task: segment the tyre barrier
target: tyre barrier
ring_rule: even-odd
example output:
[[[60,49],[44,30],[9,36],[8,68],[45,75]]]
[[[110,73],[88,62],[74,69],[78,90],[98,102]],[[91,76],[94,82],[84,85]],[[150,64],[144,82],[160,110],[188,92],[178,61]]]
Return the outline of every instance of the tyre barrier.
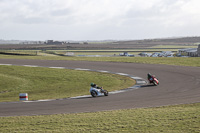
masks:
[[[28,101],[28,93],[20,93],[19,96],[19,100],[22,101]]]

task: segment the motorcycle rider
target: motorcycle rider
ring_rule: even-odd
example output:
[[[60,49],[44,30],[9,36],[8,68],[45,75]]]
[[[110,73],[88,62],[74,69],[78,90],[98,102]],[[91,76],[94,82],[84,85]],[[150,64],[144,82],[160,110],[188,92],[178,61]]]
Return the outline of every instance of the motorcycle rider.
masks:
[[[147,75],[148,80],[153,80],[150,78],[153,78],[151,74],[149,72]]]
[[[149,73],[148,72],[147,77],[150,83],[154,80],[155,77],[156,79],[156,76]],[[158,82],[158,84],[159,84],[159,83]]]
[[[148,73],[147,76],[147,77],[149,81],[153,81],[154,78],[156,78],[156,76],[151,74],[152,73]]]
[[[93,83],[91,83],[91,87],[95,88],[96,89],[101,89],[101,91],[103,87],[97,87],[99,86]]]
[[[99,86],[93,83],[91,83],[91,87],[98,89],[102,88],[101,87],[97,87]]]
[[[89,84],[91,85],[90,92],[92,96],[93,97],[100,96],[105,95],[103,96],[108,96],[108,91],[103,89],[103,87],[99,87],[95,84],[93,83]]]

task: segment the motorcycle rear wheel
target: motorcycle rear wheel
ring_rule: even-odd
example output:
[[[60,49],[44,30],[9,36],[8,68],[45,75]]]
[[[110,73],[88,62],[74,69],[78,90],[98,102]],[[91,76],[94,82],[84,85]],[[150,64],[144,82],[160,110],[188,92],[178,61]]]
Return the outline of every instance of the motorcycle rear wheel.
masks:
[[[94,91],[91,91],[92,98],[93,97],[97,97],[97,93],[93,90]]]

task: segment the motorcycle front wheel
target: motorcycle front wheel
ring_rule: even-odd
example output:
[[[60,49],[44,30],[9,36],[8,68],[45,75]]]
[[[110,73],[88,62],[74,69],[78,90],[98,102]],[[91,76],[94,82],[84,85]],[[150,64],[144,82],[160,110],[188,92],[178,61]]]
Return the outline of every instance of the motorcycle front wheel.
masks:
[[[106,90],[104,90],[104,95],[107,96],[108,96],[108,91]]]
[[[153,83],[156,87],[158,85],[156,81],[153,81]]]

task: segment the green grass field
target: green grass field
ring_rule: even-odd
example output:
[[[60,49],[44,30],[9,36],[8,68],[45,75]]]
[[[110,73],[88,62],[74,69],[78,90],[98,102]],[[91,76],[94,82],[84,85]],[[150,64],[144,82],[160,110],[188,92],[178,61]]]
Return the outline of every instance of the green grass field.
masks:
[[[197,48],[199,44],[198,42],[198,44],[188,45],[157,45],[150,48],[184,48],[182,49],[187,48]]]
[[[134,85],[136,81],[128,77],[112,74],[95,72],[85,71],[80,71],[64,69],[42,68],[34,68],[18,66],[0,66],[0,102],[5,101],[19,101],[19,93],[28,93],[29,97],[29,100],[48,99],[52,99],[72,97],[76,96],[85,95],[89,95],[90,83],[93,82],[99,85],[104,87],[106,90],[110,91],[124,89]]]
[[[119,54],[125,52],[129,50],[125,50],[120,52],[116,51],[112,51],[106,52],[107,51],[99,52],[101,51],[93,52],[87,51],[83,52],[81,51],[77,52],[76,50],[76,52],[68,51],[55,51],[56,54],[66,55],[68,53],[72,53],[75,55],[73,56],[88,55],[104,55],[115,56],[113,55],[119,56]],[[158,50],[135,50],[127,52],[130,54],[137,55],[142,52],[143,52],[147,51],[145,52],[151,53],[163,51],[169,51],[174,50],[172,51],[177,51],[177,49],[168,49],[162,50],[156,49]]]
[[[152,108],[130,109],[126,110],[120,110],[99,112],[67,114],[50,115],[32,116],[3,117],[0,117],[0,132],[4,133],[11,132],[78,132],[132,132],[143,132],[150,132],[155,133],[159,132],[170,133],[200,133],[200,102],[195,104],[191,104],[171,106]],[[48,55],[42,56],[16,56],[0,55],[0,59],[28,59],[51,60],[75,60],[98,61],[102,61],[121,62],[159,64],[191,66],[200,67],[200,58],[160,58],[138,57],[75,57],[71,57],[49,56]],[[22,82],[25,87],[29,80],[25,77],[20,77],[20,73],[22,73],[10,68],[8,69],[13,70],[11,75],[4,73],[2,74],[3,71],[1,71],[0,76],[2,80],[2,76],[3,78],[8,79],[15,84],[20,86]],[[44,68],[40,70],[33,70],[36,68],[26,68],[31,70],[31,74],[36,73],[35,77],[42,80],[45,76],[50,82],[51,75],[50,77],[44,74],[44,76],[38,76],[38,73],[42,73],[50,70],[43,70]],[[10,86],[6,79],[1,84],[5,83],[6,85]],[[2,70],[7,69],[2,66],[0,68]],[[57,74],[59,72],[53,72],[53,74]],[[65,83],[58,85],[65,85]],[[65,73],[68,73],[67,69]],[[76,81],[76,78],[72,80]],[[104,80],[105,76],[102,77]],[[57,77],[60,79],[60,76]],[[88,87],[86,90],[88,91]]]
[[[47,115],[35,116],[28,116],[6,117],[0,117],[0,133],[15,132],[67,132],[72,133],[87,132],[109,132],[107,133],[114,132],[112,133],[121,132],[125,132],[130,133],[128,132],[136,133],[134,132],[144,133],[148,132],[155,133],[161,132],[168,133],[200,133],[200,103],[195,104],[183,105],[150,108],[136,109],[120,110],[88,113],[70,114]]]
[[[161,64],[172,65],[185,66],[189,66],[200,67],[200,57],[186,57],[188,58],[178,57],[169,58],[163,57],[78,57],[60,56],[23,56],[3,55],[0,55],[0,59],[30,59],[47,60],[73,60],[90,61],[99,61],[116,62],[120,62],[135,63],[152,64]]]

